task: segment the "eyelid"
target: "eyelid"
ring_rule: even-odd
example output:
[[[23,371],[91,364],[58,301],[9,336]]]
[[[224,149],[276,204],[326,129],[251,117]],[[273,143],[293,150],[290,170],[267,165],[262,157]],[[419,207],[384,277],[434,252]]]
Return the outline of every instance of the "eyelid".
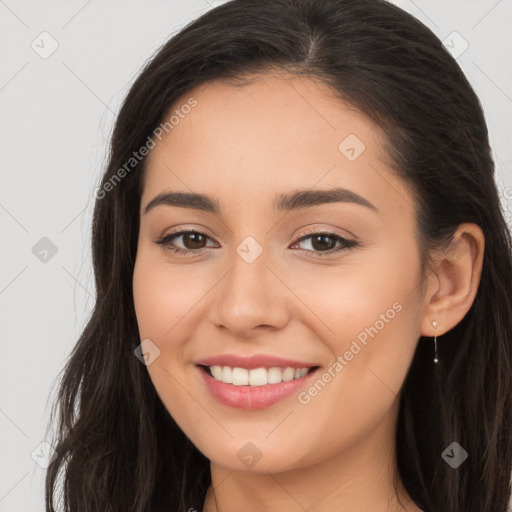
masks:
[[[313,234],[317,234],[326,233],[338,236],[348,241],[352,241],[356,242],[356,237],[346,231],[340,233],[338,228],[331,227],[327,228],[322,228],[317,226],[315,227],[309,228],[304,231],[301,231],[301,234],[297,235],[299,239],[305,236]]]

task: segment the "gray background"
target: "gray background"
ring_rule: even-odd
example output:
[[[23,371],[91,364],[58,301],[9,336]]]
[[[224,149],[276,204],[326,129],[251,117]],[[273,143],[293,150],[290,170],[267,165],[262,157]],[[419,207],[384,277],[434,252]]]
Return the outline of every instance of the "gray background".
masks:
[[[82,329],[95,301],[89,242],[94,189],[98,184],[114,119],[123,98],[143,64],[161,44],[184,25],[221,1],[192,0],[156,1],[33,1],[0,0],[0,98],[1,118],[0,155],[1,160],[0,209],[1,242],[0,306],[1,310],[0,407],[0,512],[43,510],[43,467],[51,452],[43,443],[49,405],[56,389],[57,376]],[[393,2],[416,16],[459,53],[469,45],[457,58],[480,98],[486,114],[502,200],[510,220],[512,209],[512,31],[512,0],[414,0]],[[47,55],[55,44],[59,46],[51,55]],[[455,30],[461,37],[451,35]]]

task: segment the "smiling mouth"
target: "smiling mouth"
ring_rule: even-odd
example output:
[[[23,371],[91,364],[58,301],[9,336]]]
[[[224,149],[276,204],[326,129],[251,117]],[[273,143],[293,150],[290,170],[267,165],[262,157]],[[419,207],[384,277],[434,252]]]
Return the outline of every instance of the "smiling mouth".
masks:
[[[210,366],[202,365],[197,365],[209,376],[217,381],[236,386],[240,386],[257,387],[300,379],[317,370],[319,366],[299,368],[286,367],[262,367],[251,369],[236,367],[214,365]]]

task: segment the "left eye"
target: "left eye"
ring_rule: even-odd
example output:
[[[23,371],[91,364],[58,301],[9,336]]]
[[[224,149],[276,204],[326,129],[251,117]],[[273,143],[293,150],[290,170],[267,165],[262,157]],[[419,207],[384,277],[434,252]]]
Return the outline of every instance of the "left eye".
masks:
[[[304,241],[310,240],[309,245],[314,249],[303,249],[315,253],[318,256],[323,256],[324,253],[330,254],[356,246],[357,242],[346,239],[334,233],[326,232],[317,232],[319,233],[310,234],[303,237],[298,240],[291,247]],[[341,245],[336,248],[337,243]]]
[[[312,249],[301,249],[318,256],[322,256],[325,254],[331,254],[336,252],[354,247],[359,244],[355,241],[346,239],[334,233],[328,232],[317,232],[302,237],[292,244],[292,248],[307,240],[312,240],[308,243]],[[155,243],[162,245],[168,250],[174,253],[185,253],[197,252],[205,248],[202,244],[208,240],[213,240],[205,234],[197,231],[189,230],[191,231],[181,231],[167,235],[159,239]],[[182,243],[185,247],[183,248],[174,246],[173,240],[183,238]],[[336,247],[337,243],[342,246]]]

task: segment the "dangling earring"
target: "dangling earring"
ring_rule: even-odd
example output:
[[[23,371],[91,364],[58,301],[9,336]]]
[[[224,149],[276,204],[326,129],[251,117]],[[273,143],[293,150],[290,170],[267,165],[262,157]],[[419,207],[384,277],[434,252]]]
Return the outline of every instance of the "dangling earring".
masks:
[[[434,335],[434,342],[435,348],[434,363],[438,363],[437,343],[437,335]],[[437,321],[433,321],[432,324],[435,329],[437,329],[438,324]]]

